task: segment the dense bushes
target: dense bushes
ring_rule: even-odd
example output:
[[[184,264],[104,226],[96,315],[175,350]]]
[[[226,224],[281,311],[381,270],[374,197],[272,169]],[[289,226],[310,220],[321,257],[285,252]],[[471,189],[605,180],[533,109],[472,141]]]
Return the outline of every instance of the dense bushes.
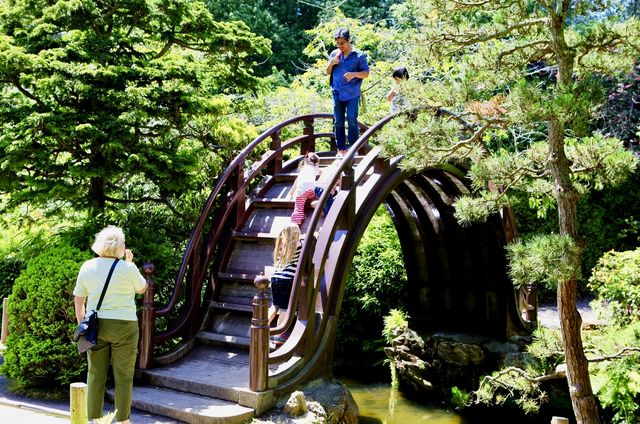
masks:
[[[392,221],[385,208],[381,206],[374,216],[360,242],[352,264],[342,303],[336,343],[335,359],[336,367],[340,372],[361,378],[389,378],[388,369],[381,364],[385,357],[382,349],[384,342],[382,336],[384,318],[391,310],[400,308],[406,304],[406,273],[399,239]],[[352,375],[359,371],[362,375]]]
[[[598,262],[589,281],[589,285],[594,291],[597,296],[597,301],[605,304],[611,314],[611,318],[617,325],[626,325],[640,318],[640,248],[632,251],[616,252],[607,252]]]
[[[75,317],[72,293],[79,267],[90,255],[75,248],[62,244],[48,248],[28,262],[26,268],[15,281],[13,292],[9,298],[9,331],[2,369],[3,374],[14,380],[22,391],[54,389],[65,387],[71,382],[79,380],[86,369],[86,360],[80,355],[71,339],[75,326]]]

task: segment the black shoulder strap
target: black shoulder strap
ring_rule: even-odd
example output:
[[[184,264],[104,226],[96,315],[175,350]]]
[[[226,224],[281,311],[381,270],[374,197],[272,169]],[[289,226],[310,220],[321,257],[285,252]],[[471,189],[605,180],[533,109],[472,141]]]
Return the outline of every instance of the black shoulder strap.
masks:
[[[107,278],[104,286],[98,303],[96,309],[96,311],[100,309],[102,302],[104,297],[111,278],[117,263],[121,259],[117,258],[116,258],[113,263],[108,274]]]

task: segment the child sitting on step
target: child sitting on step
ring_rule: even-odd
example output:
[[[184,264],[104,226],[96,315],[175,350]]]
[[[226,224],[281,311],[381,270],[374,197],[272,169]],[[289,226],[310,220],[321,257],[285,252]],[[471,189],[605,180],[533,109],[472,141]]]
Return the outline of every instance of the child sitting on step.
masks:
[[[286,225],[278,234],[273,252],[274,272],[270,279],[273,303],[279,315],[278,320],[279,325],[283,323],[289,306],[289,301],[292,289],[292,285],[302,248],[301,234],[299,226],[292,223]],[[283,344],[288,336],[287,331],[280,336],[277,336],[271,339],[276,344]]]

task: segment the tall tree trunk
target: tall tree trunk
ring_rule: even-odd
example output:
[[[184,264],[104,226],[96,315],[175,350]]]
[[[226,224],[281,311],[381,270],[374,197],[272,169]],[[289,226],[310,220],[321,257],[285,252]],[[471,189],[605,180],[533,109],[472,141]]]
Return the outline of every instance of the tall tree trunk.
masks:
[[[577,310],[577,281],[575,277],[559,283],[557,293],[557,305],[559,313],[562,337],[567,367],[567,377],[571,401],[577,424],[599,424],[598,409],[589,378],[588,363],[584,353],[581,335],[581,318]],[[555,195],[558,205],[559,227],[560,234],[571,236],[575,242],[579,243],[577,227],[577,202],[579,197],[570,180],[570,165],[564,151],[564,127],[560,121],[554,118],[549,121],[549,153],[548,162],[554,181]],[[579,263],[574,265],[578,269]],[[578,256],[575,262],[579,262]]]
[[[577,310],[577,281],[575,275],[566,281],[558,282],[557,300],[563,344],[566,361],[569,392],[577,424],[599,424],[598,409],[589,378],[588,365],[584,352],[581,335],[581,318]],[[571,165],[565,154],[564,131],[564,123],[555,115],[549,118],[548,151],[548,165],[554,181],[554,193],[557,202],[560,234],[570,236],[576,243],[581,244],[578,235],[577,204],[579,196],[570,179]],[[566,43],[564,31],[572,0],[563,0],[555,3],[555,8],[549,9],[549,29],[552,36],[551,45],[554,55],[557,60],[558,72],[556,84],[556,90],[560,95],[570,89],[573,82],[573,74],[575,63],[575,53]],[[576,256],[575,270],[579,268],[580,256]]]
[[[103,212],[106,204],[105,185],[105,179],[100,176],[96,177],[92,177],[90,180],[90,184],[88,194],[90,205],[90,215],[94,217]]]

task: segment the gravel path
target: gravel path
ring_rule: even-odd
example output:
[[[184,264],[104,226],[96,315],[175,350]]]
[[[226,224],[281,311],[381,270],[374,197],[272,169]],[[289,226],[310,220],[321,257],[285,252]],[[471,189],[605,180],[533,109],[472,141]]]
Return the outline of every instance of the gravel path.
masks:
[[[538,311],[538,320],[541,326],[552,328],[560,328],[558,312],[556,304],[547,304],[539,306]],[[590,300],[579,300],[577,307],[578,311],[582,317],[583,325],[588,324],[603,324],[607,322],[599,318],[596,315],[589,304]]]

